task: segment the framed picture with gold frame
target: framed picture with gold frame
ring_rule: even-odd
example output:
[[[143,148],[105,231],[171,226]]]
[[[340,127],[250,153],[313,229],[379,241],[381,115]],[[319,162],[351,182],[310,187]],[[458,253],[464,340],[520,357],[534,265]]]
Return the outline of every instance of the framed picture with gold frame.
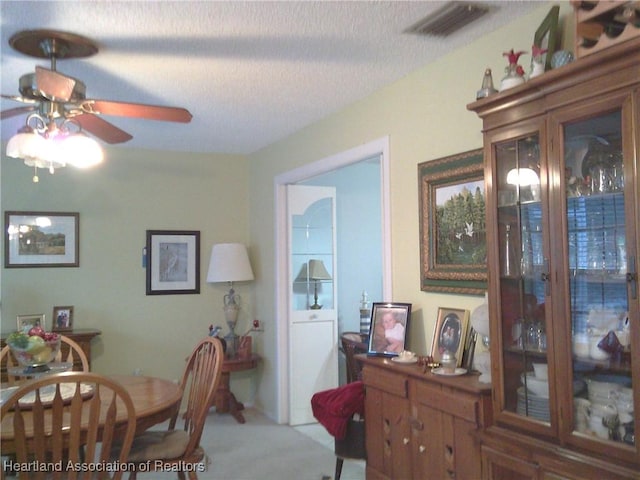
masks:
[[[46,320],[45,314],[31,314],[27,315],[17,315],[17,329],[19,332],[28,333],[29,330],[34,327],[39,327],[46,331],[45,318]]]
[[[420,241],[421,287],[423,291],[470,294],[484,294],[487,286],[484,170],[482,148],[418,164],[420,204]]]

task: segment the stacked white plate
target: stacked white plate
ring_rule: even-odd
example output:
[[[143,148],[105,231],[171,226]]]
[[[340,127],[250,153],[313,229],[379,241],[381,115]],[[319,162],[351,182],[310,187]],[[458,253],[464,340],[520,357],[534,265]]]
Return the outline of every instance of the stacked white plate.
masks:
[[[519,415],[528,416],[546,422],[550,422],[549,398],[536,395],[530,392],[526,392],[524,386],[518,388],[517,393],[518,398],[517,405],[517,412]]]

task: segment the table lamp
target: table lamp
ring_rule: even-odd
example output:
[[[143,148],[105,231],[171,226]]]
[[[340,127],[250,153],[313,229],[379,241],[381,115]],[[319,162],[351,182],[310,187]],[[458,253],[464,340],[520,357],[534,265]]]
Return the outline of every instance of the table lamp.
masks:
[[[310,306],[310,309],[321,309],[323,306],[318,304],[318,282],[322,280],[331,280],[332,277],[330,275],[327,271],[322,261],[323,260],[315,260],[313,259],[308,261],[308,267],[309,279],[314,281],[314,304]]]
[[[234,356],[237,350],[238,338],[235,331],[241,299],[233,288],[233,282],[250,281],[254,279],[246,248],[243,244],[237,243],[215,244],[212,249],[207,278],[208,283],[228,282],[230,289],[228,293],[224,295],[224,310],[226,322],[230,329],[230,333],[224,337],[227,344],[227,352],[228,356]]]

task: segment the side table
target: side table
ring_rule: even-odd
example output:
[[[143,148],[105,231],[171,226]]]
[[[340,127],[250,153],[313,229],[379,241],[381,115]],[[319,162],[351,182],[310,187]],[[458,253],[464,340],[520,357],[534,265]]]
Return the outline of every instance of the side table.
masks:
[[[232,372],[249,370],[256,368],[260,357],[256,354],[252,354],[249,358],[244,358],[234,357],[225,359],[222,365],[222,372],[219,386],[215,395],[214,404],[218,413],[229,413],[235,418],[238,423],[245,423],[245,419],[241,412],[244,408],[244,405],[236,399],[235,395],[230,391],[230,376]]]

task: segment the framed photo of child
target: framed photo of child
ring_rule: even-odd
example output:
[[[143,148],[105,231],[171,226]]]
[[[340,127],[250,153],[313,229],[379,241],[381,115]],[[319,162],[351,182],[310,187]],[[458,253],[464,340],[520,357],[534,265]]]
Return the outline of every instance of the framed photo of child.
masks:
[[[448,351],[456,356],[458,367],[462,362],[463,350],[468,327],[470,311],[462,309],[444,308],[440,307],[438,310],[438,315],[433,337],[431,354],[435,362],[440,362],[444,352]]]
[[[52,331],[71,331],[73,328],[73,306],[57,306],[53,308],[52,327],[53,325]]]
[[[369,335],[369,340],[368,355],[375,355],[396,356],[405,349],[408,327],[411,311],[411,303],[397,303],[372,303],[371,324]]]

